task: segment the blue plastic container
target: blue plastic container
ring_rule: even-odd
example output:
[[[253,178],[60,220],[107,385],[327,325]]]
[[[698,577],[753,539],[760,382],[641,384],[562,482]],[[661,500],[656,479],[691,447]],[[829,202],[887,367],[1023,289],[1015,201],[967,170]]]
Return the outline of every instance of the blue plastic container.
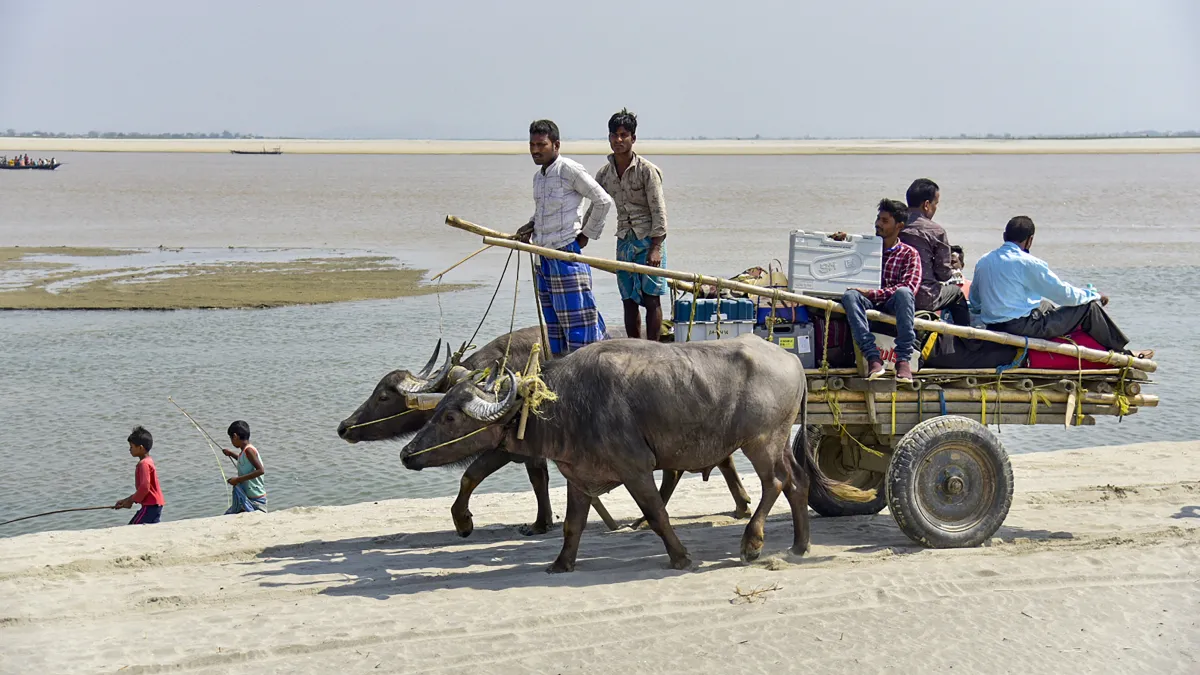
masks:
[[[803,306],[793,308],[787,307],[775,307],[775,316],[778,323],[790,324],[801,323],[806,323],[810,321],[808,309]],[[756,325],[765,326],[768,318],[772,315],[772,307],[757,307]]]

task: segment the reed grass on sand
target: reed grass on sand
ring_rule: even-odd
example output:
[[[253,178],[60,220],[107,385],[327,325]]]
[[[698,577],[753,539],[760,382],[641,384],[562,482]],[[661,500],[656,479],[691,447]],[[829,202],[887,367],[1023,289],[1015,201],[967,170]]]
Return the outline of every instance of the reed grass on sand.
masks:
[[[383,257],[309,258],[281,262],[230,262],[176,265],[150,268],[74,269],[62,262],[48,263],[24,256],[47,253],[63,256],[118,256],[129,252],[106,249],[50,249],[0,248],[0,271],[37,271],[26,286],[0,292],[0,310],[31,309],[150,310],[260,308],[402,297],[435,292],[436,286],[422,282],[424,271],[398,267],[391,259]],[[442,284],[441,291],[461,290],[465,286]]]

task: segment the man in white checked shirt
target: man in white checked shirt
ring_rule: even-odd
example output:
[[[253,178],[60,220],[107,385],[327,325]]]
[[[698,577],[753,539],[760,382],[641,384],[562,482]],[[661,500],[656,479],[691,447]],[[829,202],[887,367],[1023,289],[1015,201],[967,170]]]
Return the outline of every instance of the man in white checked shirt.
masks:
[[[614,201],[578,162],[559,155],[560,137],[558,126],[550,120],[537,120],[530,125],[530,155],[540,168],[535,174],[533,183],[535,206],[533,217],[516,232],[518,239],[556,250],[577,253],[603,231],[607,215],[614,207]],[[539,296],[547,328],[550,351],[555,355],[562,355],[607,338],[605,324],[596,306],[593,294],[591,269],[588,265],[540,257],[538,276]],[[592,204],[587,220],[583,223],[583,201],[586,197]]]

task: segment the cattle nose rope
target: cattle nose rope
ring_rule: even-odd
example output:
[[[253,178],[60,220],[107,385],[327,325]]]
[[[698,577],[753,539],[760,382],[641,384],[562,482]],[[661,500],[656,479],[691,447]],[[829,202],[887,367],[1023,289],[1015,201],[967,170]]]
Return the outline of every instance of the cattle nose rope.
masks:
[[[482,432],[489,428],[492,425],[487,425],[454,439],[433,446],[428,448],[405,455],[404,457],[412,457],[436,450],[464,440]]]
[[[376,424],[392,420],[403,416],[415,411],[417,409],[409,409],[400,413],[376,420],[355,424],[347,427],[346,431]]]

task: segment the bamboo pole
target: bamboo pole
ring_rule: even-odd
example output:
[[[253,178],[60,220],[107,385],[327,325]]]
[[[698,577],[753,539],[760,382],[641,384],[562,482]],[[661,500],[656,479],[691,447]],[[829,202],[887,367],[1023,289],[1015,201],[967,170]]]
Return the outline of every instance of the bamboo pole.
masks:
[[[998,400],[1004,403],[1030,403],[1032,392],[1005,390],[998,392],[992,390],[983,395],[979,389],[948,389],[943,391],[946,402],[982,402],[985,396],[989,403]],[[884,405],[890,405],[892,392],[863,392],[844,390],[831,391],[810,392],[809,401],[813,403],[823,403],[831,399],[837,402],[852,402],[865,403],[867,394],[873,393],[875,402]],[[925,403],[940,402],[939,396],[932,392],[896,391],[896,401],[910,403],[921,401]],[[1158,407],[1159,396],[1142,394],[1125,398],[1129,407]],[[1082,403],[1109,406],[1118,404],[1117,396],[1113,394],[1098,394],[1089,392]],[[1066,403],[1069,397],[1067,392],[1048,390],[1041,390],[1038,397],[1039,403],[1044,405],[1046,401],[1053,403]]]
[[[714,286],[779,300],[786,300],[828,311],[845,313],[839,302],[777,289],[770,289],[726,279],[565,252],[512,240],[510,235],[468,222],[448,215],[445,222],[450,226],[483,236],[486,244],[535,253],[544,257],[586,264],[608,272],[625,271]],[[1021,348],[1027,346],[1032,350],[1053,353],[1116,366],[1128,366],[1148,372],[1156,371],[1158,365],[1152,360],[1032,338],[1028,338],[942,322],[915,319],[914,328],[970,339],[979,339]],[[895,317],[869,309],[866,316],[871,320],[895,325]]]

